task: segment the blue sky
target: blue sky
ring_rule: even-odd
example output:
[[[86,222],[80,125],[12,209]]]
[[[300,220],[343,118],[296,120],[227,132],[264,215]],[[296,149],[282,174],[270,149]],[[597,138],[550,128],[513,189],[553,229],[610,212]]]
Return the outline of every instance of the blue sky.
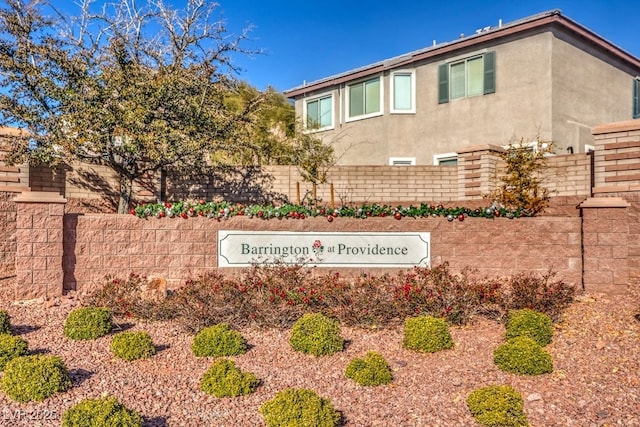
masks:
[[[479,28],[497,25],[500,19],[505,23],[548,10],[560,9],[564,14],[635,56],[640,57],[640,0],[581,1],[511,0],[477,1],[467,0],[434,2],[430,1],[331,0],[313,1],[287,0],[218,0],[221,14],[231,32],[237,33],[252,24],[251,40],[244,45],[248,49],[262,49],[264,54],[249,57],[237,56],[233,61],[244,70],[239,77],[262,90],[268,85],[280,90],[285,90],[309,82],[431,45],[435,39],[437,43],[455,40],[462,33],[469,35]],[[179,7],[185,0],[164,0],[169,4]],[[69,0],[53,0],[57,3],[68,4]]]

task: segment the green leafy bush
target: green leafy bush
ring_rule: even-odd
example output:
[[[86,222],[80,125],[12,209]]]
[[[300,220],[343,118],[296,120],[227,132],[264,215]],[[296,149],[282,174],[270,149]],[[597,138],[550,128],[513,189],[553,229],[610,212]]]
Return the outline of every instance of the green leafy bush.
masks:
[[[101,337],[109,333],[112,328],[111,312],[108,308],[100,307],[83,307],[71,311],[67,317],[64,327],[64,335],[73,340],[89,340]]]
[[[267,427],[296,426],[331,427],[338,426],[341,418],[340,414],[333,406],[329,399],[323,398],[313,391],[306,389],[296,389],[290,388],[276,394],[274,398],[262,404],[260,411],[265,421]]]
[[[363,359],[357,358],[349,363],[346,369],[345,376],[364,386],[375,386],[385,384],[389,384],[392,380],[393,376],[390,368],[383,356],[376,352],[370,350]]]
[[[309,313],[304,315],[297,321],[293,325],[289,342],[293,349],[304,353],[311,354],[315,356],[330,355],[343,350],[344,345],[344,341],[340,334],[340,328],[339,323],[335,320],[331,319],[320,313]]]
[[[67,370],[61,358],[56,356],[38,355],[16,357],[7,363],[5,367],[1,385],[3,392],[13,399],[20,402],[37,401],[41,401],[57,392],[66,391],[71,385],[71,381]]]
[[[405,319],[403,338],[403,346],[408,349],[431,353],[446,349],[452,348],[454,344],[449,331],[449,327],[444,319],[427,316],[419,316]]]
[[[528,337],[523,336],[514,338],[494,350],[494,363],[501,369],[508,372],[530,375],[538,375],[552,372],[553,366],[551,355],[541,346],[535,341]]]
[[[98,399],[85,399],[68,409],[62,416],[62,427],[102,427],[106,426],[129,427],[142,427],[143,421],[141,415],[134,411],[128,409],[123,405],[114,397],[103,397]]]
[[[259,383],[259,380],[251,372],[244,372],[236,366],[233,361],[226,359],[219,359],[206,371],[201,380],[200,385],[200,389],[209,394],[219,398],[228,397],[234,397],[249,394],[253,392]]]
[[[510,311],[506,325],[506,336],[507,340],[521,336],[526,336],[532,339],[542,346],[545,346],[551,342],[553,334],[552,320],[548,315],[528,309]]]
[[[509,385],[494,385],[475,390],[471,392],[467,399],[467,405],[471,413],[475,418],[478,423],[484,426],[499,427],[524,427],[528,426],[527,418],[523,410],[523,400],[520,394]]]
[[[3,310],[0,310],[0,334],[11,334],[11,330],[10,317],[7,311]]]
[[[28,355],[28,343],[20,337],[11,335],[6,333],[0,333],[0,371],[3,371],[7,362],[17,357]]]
[[[147,332],[140,331],[136,332],[125,332],[119,333],[113,336],[110,347],[112,352],[118,357],[127,361],[131,361],[142,358],[148,358],[152,356],[156,353],[156,349],[151,337]]]
[[[242,354],[246,352],[248,347],[246,341],[240,332],[231,329],[229,325],[225,323],[203,328],[195,337],[192,344],[192,350],[195,356],[200,357],[209,357],[230,356]]]

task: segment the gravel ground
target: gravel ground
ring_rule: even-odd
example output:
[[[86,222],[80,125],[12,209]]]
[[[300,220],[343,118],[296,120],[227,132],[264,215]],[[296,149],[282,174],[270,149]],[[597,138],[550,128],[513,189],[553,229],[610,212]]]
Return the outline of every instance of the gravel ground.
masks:
[[[63,411],[83,399],[108,394],[118,397],[126,406],[143,414],[146,426],[264,426],[258,411],[261,404],[286,387],[305,387],[331,399],[335,407],[343,413],[344,426],[476,426],[466,407],[465,399],[473,389],[494,384],[510,384],[521,393],[525,401],[525,411],[532,426],[640,426],[640,322],[633,318],[640,308],[640,292],[631,290],[625,295],[609,296],[594,294],[580,296],[555,327],[554,340],[548,347],[554,361],[554,373],[533,377],[503,373],[492,363],[492,352],[502,341],[504,329],[501,324],[479,317],[472,324],[450,329],[456,345],[453,349],[434,354],[421,354],[402,349],[402,330],[363,330],[343,327],[343,335],[348,343],[344,352],[328,357],[315,358],[294,352],[288,345],[289,330],[241,330],[251,348],[245,355],[233,358],[238,366],[255,374],[262,382],[255,393],[245,397],[218,399],[199,391],[199,379],[214,359],[193,357],[190,349],[192,337],[173,322],[134,322],[120,324],[123,329],[149,331],[159,351],[153,358],[130,363],[114,358],[109,351],[110,336],[87,342],[73,342],[63,336],[63,324],[68,312],[76,306],[73,299],[64,298],[54,306],[51,302],[17,305],[9,302],[6,295],[0,295],[0,306],[10,312],[14,332],[29,341],[31,351],[62,356],[72,376],[73,386],[66,392],[57,394],[39,403],[18,404],[0,392],[0,426],[59,426]],[[369,350],[378,351],[390,362],[395,378],[391,385],[372,388],[360,386],[343,376],[350,359],[363,356]],[[11,285],[5,281],[0,286],[2,294]]]

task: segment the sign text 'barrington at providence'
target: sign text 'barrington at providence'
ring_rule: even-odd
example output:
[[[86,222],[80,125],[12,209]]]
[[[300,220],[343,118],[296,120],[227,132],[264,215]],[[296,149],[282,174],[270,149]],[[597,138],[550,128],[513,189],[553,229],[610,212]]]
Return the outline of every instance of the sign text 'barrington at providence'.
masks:
[[[240,267],[260,263],[278,261],[290,264],[297,263],[330,267],[404,267],[417,265],[430,266],[430,233],[418,232],[284,232],[219,230],[218,235],[218,267]]]

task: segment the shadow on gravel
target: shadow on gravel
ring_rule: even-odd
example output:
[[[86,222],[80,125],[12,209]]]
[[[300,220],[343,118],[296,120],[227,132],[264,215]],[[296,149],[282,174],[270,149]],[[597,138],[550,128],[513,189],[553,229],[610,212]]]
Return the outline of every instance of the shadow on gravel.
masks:
[[[127,331],[135,326],[135,324],[131,323],[121,323],[113,322],[113,326],[112,329],[111,334],[115,334],[121,332]]]
[[[69,375],[71,379],[73,386],[77,386],[81,384],[96,373],[82,369],[72,369],[70,370],[69,371]]]
[[[41,328],[40,326],[24,325],[12,325],[11,329],[12,329],[13,334],[18,335],[26,334],[32,332],[39,330]]]
[[[38,355],[47,354],[51,353],[51,350],[48,348],[36,348],[34,349],[30,349],[29,352],[32,355]]]
[[[154,417],[152,418],[144,418],[143,426],[146,427],[168,427],[168,425],[166,417]]]
[[[171,347],[168,345],[163,344],[161,345],[155,345],[156,353],[159,353]]]

